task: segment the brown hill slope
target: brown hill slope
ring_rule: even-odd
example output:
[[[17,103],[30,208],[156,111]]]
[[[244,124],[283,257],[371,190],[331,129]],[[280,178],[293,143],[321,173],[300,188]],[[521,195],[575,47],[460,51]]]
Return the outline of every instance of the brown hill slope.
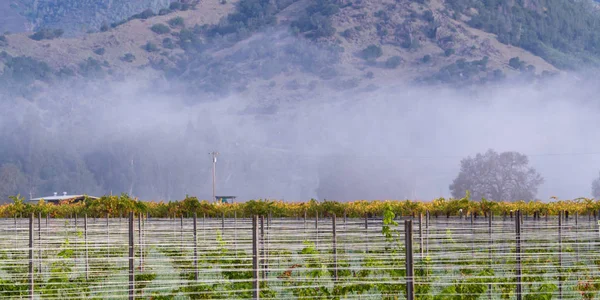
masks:
[[[259,97],[268,86],[268,97],[275,99],[298,97],[298,91],[312,91],[321,86],[343,90],[359,88],[368,89],[381,85],[406,80],[464,84],[519,74],[526,70],[531,74],[540,74],[545,71],[556,72],[556,68],[541,58],[520,48],[500,43],[494,35],[471,27],[465,22],[469,16],[456,19],[450,18],[443,0],[433,0],[423,3],[408,0],[396,1],[389,0],[361,1],[340,4],[340,10],[330,16],[330,22],[336,33],[320,38],[305,38],[300,35],[290,34],[289,25],[302,18],[303,13],[315,1],[301,0],[278,5],[277,9],[273,14],[278,22],[261,26],[259,30],[238,31],[234,39],[214,33],[219,28],[227,29],[228,15],[240,10],[235,1],[207,0],[199,3],[194,9],[141,19],[134,19],[102,32],[90,33],[77,38],[31,39],[29,34],[9,34],[0,45],[0,51],[5,51],[9,57],[25,56],[47,63],[51,69],[78,76],[86,76],[97,71],[110,76],[128,74],[143,69],[148,76],[166,75],[171,77],[192,78],[196,89],[213,92],[222,89],[232,89]],[[510,58],[519,57],[520,71],[509,65]],[[320,58],[308,51],[327,54]]]

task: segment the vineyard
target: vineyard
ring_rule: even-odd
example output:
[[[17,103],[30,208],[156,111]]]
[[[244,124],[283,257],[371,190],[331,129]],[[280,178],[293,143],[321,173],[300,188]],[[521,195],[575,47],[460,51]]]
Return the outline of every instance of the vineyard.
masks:
[[[524,216],[556,216],[560,211],[569,214],[589,215],[596,217],[600,210],[600,201],[586,198],[580,198],[573,200],[545,202],[538,201],[498,202],[483,199],[479,201],[470,200],[467,192],[467,197],[460,199],[446,199],[442,198],[427,202],[421,201],[364,201],[342,202],[324,200],[319,202],[313,199],[307,202],[289,202],[270,200],[252,200],[245,202],[229,204],[219,204],[201,201],[194,197],[187,197],[181,201],[163,202],[147,202],[132,198],[125,194],[118,196],[104,196],[98,199],[89,198],[82,202],[75,203],[63,202],[58,205],[46,203],[42,200],[38,203],[28,203],[20,196],[11,197],[12,203],[0,206],[0,217],[9,218],[17,216],[27,216],[31,214],[61,218],[87,215],[91,217],[125,217],[129,212],[142,213],[153,218],[166,218],[177,216],[191,217],[194,212],[201,216],[231,218],[235,216],[249,218],[254,215],[271,215],[275,217],[296,218],[315,215],[328,216],[333,214],[355,218],[382,216],[385,210],[390,210],[397,216],[415,216],[429,212],[432,216],[450,218],[451,216],[472,215],[476,218],[485,217],[490,213],[501,216],[508,215],[515,211],[520,210]]]
[[[330,202],[287,203],[272,201],[257,201],[228,205],[211,204],[190,198],[172,203],[142,203],[124,195],[72,204],[25,204],[17,197],[13,203],[0,208],[4,218],[0,220],[0,297],[4,299],[32,297],[42,299],[134,299],[432,299],[596,299],[600,290],[599,228],[596,201],[583,199],[552,203],[530,202],[505,203],[459,199],[428,202],[393,201],[344,203]]]

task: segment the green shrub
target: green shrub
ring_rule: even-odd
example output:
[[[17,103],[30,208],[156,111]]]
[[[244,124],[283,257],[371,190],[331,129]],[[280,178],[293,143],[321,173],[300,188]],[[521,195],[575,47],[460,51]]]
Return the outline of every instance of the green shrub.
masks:
[[[138,14],[133,15],[130,19],[147,19],[156,15],[155,14],[151,9],[147,9],[142,12]]]
[[[386,68],[394,69],[398,67],[402,61],[401,57],[399,56],[392,56],[386,60],[385,65]]]
[[[169,9],[172,10],[180,10],[182,5],[181,4],[180,2],[176,1],[174,2],[173,2],[169,5]]]
[[[178,16],[179,17],[175,17],[169,20],[168,19],[168,24],[172,27],[184,27],[184,20],[182,17]]]
[[[424,55],[421,60],[424,63],[429,63],[431,60],[431,55],[427,54],[428,55]]]
[[[162,42],[162,46],[165,48],[170,49],[174,49],[176,45],[175,44],[171,38],[164,38]]]
[[[90,57],[88,59],[79,64],[79,71],[84,77],[99,78],[103,77],[104,75],[104,71],[102,68],[102,63],[99,61]]]
[[[435,19],[431,10],[428,10],[423,13],[422,18],[423,20],[429,23],[433,23]]]
[[[97,48],[96,50],[95,48],[93,52],[98,55],[103,55],[105,52],[105,48]]]
[[[385,24],[377,24],[377,32],[378,36],[383,38],[384,37],[388,35],[388,29],[383,25]]]
[[[473,79],[476,79],[478,75],[482,72],[486,72],[487,66],[489,60],[487,56],[479,60],[467,61],[463,58],[457,60],[452,64],[442,67],[440,71],[426,80],[441,82],[446,83],[460,83],[469,82]]]
[[[103,32],[107,32],[110,28],[109,24],[105,22],[103,22],[100,28],[100,31]]]
[[[316,39],[319,38],[332,36],[336,30],[332,23],[331,16],[339,12],[340,8],[338,4],[335,0],[317,0],[305,9],[305,14],[300,16],[296,21],[292,22],[291,27],[298,32],[305,33],[308,38]]]
[[[187,29],[182,29],[178,34],[179,40],[179,44],[181,48],[187,51],[194,50],[200,51],[203,50],[204,44],[203,44],[201,39],[191,30]]]
[[[386,11],[382,10],[380,10],[374,13],[375,18],[376,17],[384,20],[389,20],[389,16]]]
[[[6,37],[4,35],[0,35],[0,46],[6,46],[8,45],[8,41]]]
[[[166,15],[172,12],[171,10],[166,8],[161,8],[163,9],[160,9],[158,14],[159,16]]]
[[[492,78],[497,81],[502,80],[505,78],[505,75],[503,71],[499,69],[495,69],[492,73]]]
[[[383,55],[383,51],[381,47],[380,47],[376,45],[372,44],[367,47],[361,51],[361,57],[366,60],[369,61],[374,61],[378,58]]]
[[[452,55],[456,52],[455,51],[453,48],[448,48],[450,49],[446,49],[444,52],[444,54],[447,58],[448,57]]]
[[[520,58],[518,57],[514,57],[509,60],[509,66],[513,68],[513,69],[520,70],[524,68],[525,66],[525,62],[520,60]]]
[[[158,34],[166,34],[171,32],[170,28],[168,26],[161,23],[157,23],[159,24],[154,24],[150,29],[154,32]]]
[[[29,36],[29,37],[34,40],[38,41],[46,39],[52,39],[60,37],[65,32],[61,29],[42,29]]]
[[[131,62],[135,61],[136,57],[131,53],[127,53],[120,59],[123,61],[127,62]]]
[[[157,45],[149,41],[149,42],[146,43],[142,48],[148,52],[154,52],[159,51],[159,49]]]
[[[341,34],[342,37],[349,38],[351,37],[353,33],[353,29],[349,28],[349,29],[344,30]]]
[[[35,80],[45,81],[49,79],[52,73],[52,69],[44,62],[37,60],[33,58],[24,56],[12,57],[4,52],[3,51],[5,69],[2,77],[8,76],[17,83],[27,85],[31,83]]]
[[[62,67],[57,74],[58,76],[63,78],[67,77],[71,77],[75,76],[75,72],[71,69],[66,67]]]
[[[126,23],[129,20],[124,19],[126,20],[122,20],[117,22],[112,23],[111,26],[113,28],[115,28],[121,25]]]

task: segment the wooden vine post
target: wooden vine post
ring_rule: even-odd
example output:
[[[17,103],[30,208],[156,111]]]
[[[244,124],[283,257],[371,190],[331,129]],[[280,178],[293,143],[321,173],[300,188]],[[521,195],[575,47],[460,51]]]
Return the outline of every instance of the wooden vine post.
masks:
[[[516,240],[516,296],[517,300],[522,300],[522,288],[521,279],[522,275],[521,270],[521,213],[519,209],[516,212],[515,224]]]
[[[406,290],[407,300],[415,300],[414,281],[414,272],[413,249],[412,222],[412,220],[405,220],[405,243],[406,257],[405,262],[406,260]]]
[[[259,272],[260,264],[259,266],[260,261],[260,257],[258,247],[259,247],[258,240],[259,236],[258,227],[258,216],[254,214],[252,224],[252,258],[253,264],[252,275],[253,279],[252,286],[252,296],[254,300],[260,299],[260,290],[259,292],[260,285]]]
[[[34,264],[33,259],[34,247],[33,243],[34,219],[34,215],[33,212],[30,216],[29,221],[29,248],[28,246],[29,252],[29,293],[30,299],[34,299]]]
[[[134,261],[134,213],[130,211],[129,218],[129,255],[129,300],[133,300],[135,296],[135,292]]]

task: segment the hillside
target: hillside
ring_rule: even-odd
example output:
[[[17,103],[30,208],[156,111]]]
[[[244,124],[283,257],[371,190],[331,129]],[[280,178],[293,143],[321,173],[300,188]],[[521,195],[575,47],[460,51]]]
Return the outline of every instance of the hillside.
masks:
[[[429,142],[413,124],[432,123],[440,126],[423,132],[437,137],[442,123],[403,115],[404,110],[386,111],[388,103],[379,102],[370,109],[374,120],[361,120],[362,105],[382,95],[403,99],[402,108],[410,105],[413,95],[400,95],[402,87],[451,87],[454,92],[482,86],[499,87],[501,82],[535,83],[557,74],[600,65],[600,24],[596,6],[588,1],[542,0],[513,1],[437,0],[207,0],[178,2],[140,1],[140,7],[124,9],[130,16],[108,19],[104,9],[91,23],[95,25],[84,32],[71,30],[74,22],[52,17],[53,26],[22,25],[35,31],[0,35],[0,139],[8,146],[0,147],[0,177],[9,179],[0,182],[0,198],[16,193],[51,194],[57,186],[94,192],[141,190],[145,196],[166,198],[210,186],[202,169],[189,170],[188,166],[205,166],[197,154],[209,146],[230,150],[237,158],[223,166],[225,184],[260,195],[262,183],[278,186],[279,176],[290,176],[281,186],[281,194],[314,195],[314,190],[343,189],[333,182],[341,172],[358,184],[368,172],[337,169],[327,161],[334,161],[337,149],[370,152],[372,145],[391,140],[383,155],[396,155],[400,143],[409,152]],[[426,175],[421,166],[385,161],[372,162],[369,157],[362,157],[359,164],[374,174],[403,170],[392,177],[400,190],[418,174]],[[65,17],[77,11],[92,12],[103,1],[81,2],[82,6],[59,9]],[[452,107],[440,107],[440,118],[454,118],[463,113]],[[378,132],[380,123],[399,119],[407,123],[387,124],[400,131]],[[124,1],[114,0],[109,7],[119,10]],[[297,158],[294,151],[306,155],[311,151],[320,155]],[[354,99],[362,103],[338,104],[339,100]],[[360,133],[360,142],[351,143],[353,133]],[[21,13],[11,17],[19,24],[23,22]],[[427,99],[428,94],[419,90],[416,97]],[[404,140],[392,145],[398,134],[403,134]],[[345,115],[337,128],[339,110]],[[337,133],[352,128],[346,137]],[[456,135],[449,128],[443,137]],[[437,97],[446,100],[446,95],[440,92]],[[445,146],[457,140],[444,140]],[[484,138],[494,139],[485,131]]]
[[[391,1],[362,1],[348,2],[333,0],[289,0],[271,1],[251,0],[235,1],[209,0],[196,3],[183,10],[177,5],[158,14],[158,9],[144,11],[125,20],[76,37],[63,37],[61,32],[54,36],[52,29],[38,33],[38,40],[32,39],[32,33],[4,35],[0,50],[7,53],[2,63],[7,64],[7,58],[23,56],[47,64],[51,75],[43,75],[43,82],[67,75],[90,77],[131,73],[143,68],[148,77],[161,75],[179,80],[194,80],[194,92],[221,93],[243,90],[253,94],[259,86],[277,86],[276,90],[284,95],[303,86],[325,86],[336,89],[365,88],[402,80],[460,85],[500,80],[505,77],[524,76],[531,78],[553,73],[577,63],[595,63],[596,45],[588,41],[575,53],[571,54],[572,47],[562,47],[565,41],[557,40],[555,49],[542,41],[525,43],[511,31],[495,32],[494,19],[518,19],[511,14],[520,11],[542,7],[537,13],[543,13],[546,4],[572,10],[583,5],[579,2],[569,2],[571,7],[545,0],[527,1],[524,9],[515,3],[506,16],[490,16],[489,6],[465,0]],[[497,2],[498,9],[508,5]]]
[[[35,30],[46,28],[60,28],[69,36],[74,36],[91,31],[96,31],[104,23],[111,23],[116,22],[147,9],[158,11],[169,7],[171,0],[138,0],[134,1],[122,0],[62,0],[58,1],[50,0],[8,0],[3,2],[2,12],[9,18],[0,23],[0,32],[19,32]]]

